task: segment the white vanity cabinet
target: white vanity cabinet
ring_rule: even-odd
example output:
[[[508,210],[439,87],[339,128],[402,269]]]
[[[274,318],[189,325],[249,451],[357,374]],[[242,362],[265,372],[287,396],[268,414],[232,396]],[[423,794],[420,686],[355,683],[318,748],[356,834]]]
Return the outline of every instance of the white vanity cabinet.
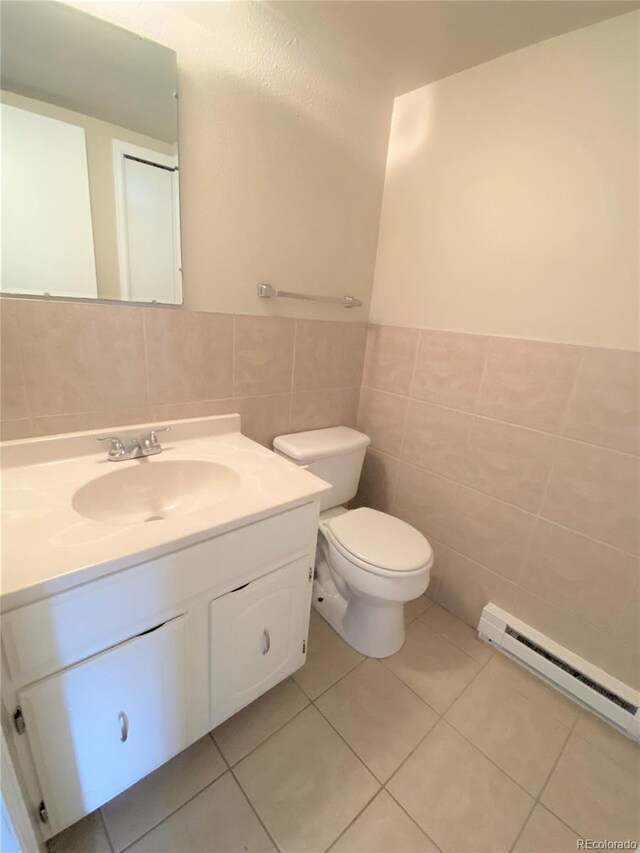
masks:
[[[63,826],[74,822],[104,803],[159,766],[187,745],[185,664],[187,616],[180,616],[156,629],[29,686],[17,694],[51,826]]]
[[[305,659],[312,581],[312,570],[308,560],[298,560],[211,602],[209,623],[211,643],[210,656],[210,682],[212,723],[216,725],[263,693],[302,665]]]
[[[6,720],[14,719],[11,734],[25,782],[29,808],[46,839],[119,794],[300,667],[305,660],[319,504],[312,500],[154,559],[2,613],[2,695]]]

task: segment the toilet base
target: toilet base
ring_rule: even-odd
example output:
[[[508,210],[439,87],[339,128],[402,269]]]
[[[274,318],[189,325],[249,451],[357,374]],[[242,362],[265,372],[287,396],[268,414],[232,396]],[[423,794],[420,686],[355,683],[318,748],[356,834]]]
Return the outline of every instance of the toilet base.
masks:
[[[314,581],[312,603],[314,608],[349,645],[357,651],[369,657],[378,658],[389,657],[401,649],[405,642],[404,605],[400,602],[376,602],[372,599],[353,597],[347,601],[338,591],[325,588],[317,577]]]

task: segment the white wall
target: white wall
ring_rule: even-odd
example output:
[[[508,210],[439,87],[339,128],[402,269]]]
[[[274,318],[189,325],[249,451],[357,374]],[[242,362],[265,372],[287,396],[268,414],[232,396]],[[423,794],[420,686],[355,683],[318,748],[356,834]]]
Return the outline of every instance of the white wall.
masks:
[[[191,309],[252,314],[273,313],[349,321],[366,320],[372,282],[388,132],[392,98],[329,40],[317,34],[304,33],[266,3],[94,3],[73,5],[173,48],[178,55],[182,234],[185,305]],[[270,303],[256,299],[255,287],[262,279],[282,288],[331,295],[353,294],[365,300],[365,308],[347,311],[339,307],[290,302]]]
[[[638,347],[638,73],[640,13],[634,12],[528,47],[401,96],[394,103],[371,313],[373,323],[500,335],[623,348]]]

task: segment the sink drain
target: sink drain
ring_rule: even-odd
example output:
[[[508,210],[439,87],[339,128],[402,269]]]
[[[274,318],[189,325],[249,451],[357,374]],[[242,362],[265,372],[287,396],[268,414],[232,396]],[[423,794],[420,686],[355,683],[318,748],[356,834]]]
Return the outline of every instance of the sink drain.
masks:
[[[145,519],[145,523],[147,522],[151,522],[160,520],[164,520],[164,517],[160,515],[153,515]]]

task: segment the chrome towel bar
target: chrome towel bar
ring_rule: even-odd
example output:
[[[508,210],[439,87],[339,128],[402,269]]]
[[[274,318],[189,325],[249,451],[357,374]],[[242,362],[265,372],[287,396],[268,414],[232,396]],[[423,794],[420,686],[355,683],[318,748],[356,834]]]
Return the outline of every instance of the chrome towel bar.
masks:
[[[339,304],[346,308],[361,307],[363,302],[355,297],[348,295],[341,297],[335,297],[303,294],[276,289],[267,283],[259,283],[257,286],[257,294],[259,298],[289,298],[317,302]]]

